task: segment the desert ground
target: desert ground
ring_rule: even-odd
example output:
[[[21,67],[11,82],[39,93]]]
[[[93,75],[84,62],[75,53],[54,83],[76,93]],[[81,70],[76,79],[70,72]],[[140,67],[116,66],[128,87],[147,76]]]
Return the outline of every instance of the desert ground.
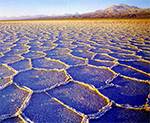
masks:
[[[81,123],[149,123],[150,121],[150,48],[150,20],[146,19],[131,20],[125,19],[103,19],[99,20],[77,20],[25,21],[1,21],[0,24],[0,123]]]

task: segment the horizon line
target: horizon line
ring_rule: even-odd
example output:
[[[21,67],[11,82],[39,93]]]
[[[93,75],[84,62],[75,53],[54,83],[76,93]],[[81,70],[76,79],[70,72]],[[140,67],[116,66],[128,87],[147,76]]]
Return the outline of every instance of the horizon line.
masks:
[[[137,7],[141,9],[150,9],[150,7],[141,7],[133,5],[125,4],[121,3],[119,4],[112,4],[107,7],[106,7],[102,9],[97,9],[92,11],[86,12],[80,12],[82,13],[78,12],[70,13],[56,14],[52,14],[50,15],[46,14],[42,14],[28,15],[30,14],[26,15],[22,15],[18,16],[20,15],[16,16],[0,16],[0,20],[1,19],[5,18],[4,19],[19,18],[30,17],[32,18],[33,17],[39,17],[37,16],[42,17],[54,17],[63,16],[61,17],[65,16],[74,15],[80,14],[78,15],[83,14],[84,14],[97,11],[100,10],[104,10],[113,6],[125,5]]]

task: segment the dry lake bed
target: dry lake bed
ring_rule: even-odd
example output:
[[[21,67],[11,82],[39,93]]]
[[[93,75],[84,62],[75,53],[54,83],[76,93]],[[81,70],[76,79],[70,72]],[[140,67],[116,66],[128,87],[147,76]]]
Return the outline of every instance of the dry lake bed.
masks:
[[[150,20],[146,19],[138,20],[110,20],[112,19],[103,20],[79,20],[33,21],[1,21],[0,24],[0,123],[82,123],[150,123]]]

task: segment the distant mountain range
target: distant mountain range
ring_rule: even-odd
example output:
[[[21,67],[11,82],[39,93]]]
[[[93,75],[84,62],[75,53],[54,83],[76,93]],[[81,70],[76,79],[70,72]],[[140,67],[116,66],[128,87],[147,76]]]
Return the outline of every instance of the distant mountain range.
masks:
[[[103,10],[98,10],[94,12],[87,13],[81,14],[74,14],[59,16],[47,16],[43,15],[33,16],[26,16],[18,17],[4,18],[0,18],[2,20],[36,20],[34,19],[39,20],[45,19],[43,20],[52,19],[66,19],[68,18],[73,19],[80,18],[78,19],[91,18],[150,18],[150,8],[141,8],[134,6],[130,6],[125,4],[122,4],[118,5],[113,5]]]
[[[80,16],[83,18],[150,18],[150,8],[145,9],[143,8],[139,8],[135,6],[131,6],[123,4],[119,4],[121,5],[114,5],[104,10],[98,10],[94,12],[83,14]]]

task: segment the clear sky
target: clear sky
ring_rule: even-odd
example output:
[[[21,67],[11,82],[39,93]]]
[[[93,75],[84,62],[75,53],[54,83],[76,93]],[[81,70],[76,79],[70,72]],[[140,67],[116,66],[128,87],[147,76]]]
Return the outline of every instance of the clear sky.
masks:
[[[120,3],[126,4],[133,5],[144,8],[150,8],[150,0],[0,0],[0,17],[4,17],[4,16],[8,17],[15,16],[22,16],[31,15],[29,16],[36,15],[58,15],[67,14],[82,13],[89,12],[97,10],[106,8],[114,4],[122,4]]]

